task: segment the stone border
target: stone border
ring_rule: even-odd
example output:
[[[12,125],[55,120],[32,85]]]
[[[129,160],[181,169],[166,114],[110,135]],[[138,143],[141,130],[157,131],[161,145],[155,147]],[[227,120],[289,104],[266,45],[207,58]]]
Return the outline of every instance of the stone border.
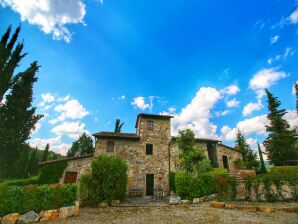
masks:
[[[265,212],[273,212],[278,211],[291,212],[298,213],[298,206],[288,207],[272,207],[264,205],[256,205],[258,206],[250,205],[236,205],[238,204],[219,202],[214,201],[210,203],[210,206],[216,208],[233,209],[237,209],[242,211],[253,212],[258,212],[256,211]]]
[[[25,223],[29,223],[36,222],[41,221],[39,222],[46,221],[60,219],[64,219],[68,217],[75,216],[77,216],[79,212],[79,202],[75,202],[75,205],[66,207],[62,207],[58,209],[42,211],[38,214],[36,212],[32,211],[25,213],[27,214],[20,215],[19,213],[15,213],[9,214],[1,218],[0,216],[0,223],[3,224]]]

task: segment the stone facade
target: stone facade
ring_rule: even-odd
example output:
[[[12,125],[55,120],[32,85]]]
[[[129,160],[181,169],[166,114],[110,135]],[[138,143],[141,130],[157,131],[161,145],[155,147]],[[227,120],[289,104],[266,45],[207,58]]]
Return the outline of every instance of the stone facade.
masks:
[[[136,134],[128,133],[98,132],[93,135],[96,140],[95,151],[93,156],[72,160],[68,160],[68,165],[60,181],[65,181],[67,172],[77,172],[77,182],[82,174],[90,170],[91,162],[100,155],[112,155],[117,156],[126,161],[128,168],[128,179],[127,194],[129,195],[131,191],[136,190],[143,196],[152,194],[158,192],[165,194],[169,194],[169,173],[179,171],[179,150],[176,142],[176,138],[171,136],[171,116],[146,114],[139,114],[136,123]],[[205,139],[196,139],[197,146],[201,148],[214,167],[220,167],[225,168],[230,172],[237,172],[236,167],[233,165],[235,160],[242,157],[241,153],[235,149],[221,144],[219,140]]]

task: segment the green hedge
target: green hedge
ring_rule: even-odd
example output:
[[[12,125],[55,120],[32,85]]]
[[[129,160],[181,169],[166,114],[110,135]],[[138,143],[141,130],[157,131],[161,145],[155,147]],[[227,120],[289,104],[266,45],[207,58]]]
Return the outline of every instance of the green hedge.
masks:
[[[236,183],[235,179],[231,177],[224,171],[216,169],[216,170],[207,173],[201,174],[194,178],[189,175],[185,173],[177,173],[175,176],[175,181],[176,193],[183,199],[191,199],[209,195],[214,193],[218,193],[218,196],[225,199],[233,199],[236,194]]]
[[[169,185],[170,191],[176,192],[175,183],[175,177],[176,173],[174,172],[170,172],[169,177]]]
[[[87,174],[82,176],[80,182],[80,198],[83,203],[94,205],[102,201],[110,202],[113,200],[119,199],[119,200],[124,198],[126,192],[127,180],[127,166],[125,162],[119,158],[114,156],[99,156],[96,160],[92,162],[91,169],[92,167],[91,174]]]
[[[17,179],[9,180],[2,183],[11,186],[19,186],[34,185],[51,184],[58,183],[62,175],[64,170],[67,166],[67,161],[47,165],[42,167],[39,173],[39,175],[29,178],[25,179]]]
[[[37,185],[33,186],[34,185],[23,187],[25,186],[9,186],[4,184],[0,184],[0,216],[2,216],[13,213],[18,213],[23,214],[32,210],[38,213],[43,210],[47,210],[60,208],[60,207],[73,205],[76,200],[77,192],[77,184],[67,185],[54,185],[50,186],[46,185],[38,186]]]

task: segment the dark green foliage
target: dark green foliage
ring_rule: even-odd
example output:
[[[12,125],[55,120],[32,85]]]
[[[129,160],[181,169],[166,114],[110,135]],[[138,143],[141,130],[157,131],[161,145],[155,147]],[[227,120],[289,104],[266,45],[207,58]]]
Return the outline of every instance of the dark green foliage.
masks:
[[[121,123],[120,119],[116,119],[115,124],[114,132],[116,133],[120,133],[123,125],[124,125],[124,122]]]
[[[176,192],[175,183],[175,177],[176,173],[174,172],[170,172],[169,177],[169,185],[170,191]]]
[[[40,161],[41,162],[46,162],[48,158],[50,145],[48,144],[47,144],[42,155],[42,157]]]
[[[238,130],[236,142],[236,144],[242,154],[243,161],[245,166],[249,169],[254,169],[258,168],[259,164],[257,160],[257,155],[246,142],[246,140],[243,134]]]
[[[271,163],[276,166],[283,166],[288,164],[292,161],[298,160],[298,156],[297,139],[298,136],[297,129],[291,129],[289,123],[282,117],[287,113],[285,109],[279,109],[281,104],[275,96],[266,89],[267,96],[268,108],[269,113],[267,115],[268,120],[270,125],[266,125],[266,131],[268,132],[268,136],[264,142],[264,144],[268,153],[268,157]]]
[[[38,167],[39,159],[37,155],[37,149],[36,149],[32,151],[28,162],[27,167],[28,176],[34,176],[38,174]]]
[[[237,158],[234,162],[235,167],[238,169],[243,169],[244,168],[244,164],[243,160],[238,158],[238,160]]]
[[[36,62],[31,63],[30,67],[23,72],[14,75],[15,70],[21,60],[26,54],[22,54],[23,44],[17,44],[14,49],[20,30],[18,27],[10,39],[11,28],[9,28],[0,41],[0,179],[14,178],[20,175],[19,167],[16,162],[21,160],[22,151],[25,149],[31,132],[37,122],[42,116],[35,113],[36,108],[32,106],[33,84],[37,81],[36,74],[39,68]],[[7,94],[5,103],[1,104],[5,94]]]
[[[87,174],[88,176],[82,177],[82,181],[80,183],[80,190],[84,196],[82,199],[83,203],[87,203],[96,204],[102,201],[106,201],[110,202],[115,199],[119,199],[120,200],[124,198],[126,192],[127,178],[127,166],[125,162],[118,157],[110,156],[99,156],[96,160],[92,162],[92,169],[91,174]]]
[[[93,142],[92,138],[85,133],[83,133],[79,138],[79,139],[74,142],[73,143],[71,147],[67,153],[67,156],[70,157],[85,155],[90,154],[94,152]]]
[[[40,171],[39,176],[39,184],[51,184],[58,183],[63,173],[63,172],[67,166],[67,162],[65,161],[57,163],[56,163],[43,166]]]
[[[17,162],[16,170],[15,175],[16,178],[24,178],[28,177],[28,173],[29,157],[29,152],[30,154],[29,148],[25,146],[25,148],[23,149]]]
[[[58,163],[50,164],[43,166],[40,171],[38,175],[30,178],[24,179],[17,179],[9,180],[2,183],[4,183],[11,186],[16,185],[14,186],[34,185],[51,184],[55,184],[59,182],[59,180],[62,176],[64,170],[67,166],[67,162],[63,161]]]
[[[296,98],[296,111],[298,116],[298,81],[297,79],[294,85],[295,92]]]
[[[77,185],[64,185],[50,186],[46,185],[40,186],[28,186],[24,187],[16,186],[11,186],[0,184],[0,216],[2,216],[13,213],[18,213],[23,214],[32,210],[38,213],[43,210],[47,210],[60,208],[60,207],[73,205],[76,200],[77,196]]]
[[[260,161],[260,166],[261,164],[260,168],[260,172],[262,173],[266,173],[267,172],[263,157],[263,153],[261,149],[259,143],[258,145],[258,150]]]
[[[191,199],[208,195],[215,193],[218,193],[218,196],[223,199],[234,199],[236,195],[236,183],[235,178],[229,176],[229,174],[224,171],[220,170],[214,170],[214,171],[206,173],[201,174],[196,177],[192,177],[188,174],[184,173],[177,173],[175,177],[175,181],[176,191],[177,195],[184,199]]]
[[[179,138],[176,140],[178,144],[178,148],[182,151],[181,152],[179,156],[180,160],[180,164],[179,164],[186,172],[191,173],[200,173],[207,172],[211,170],[211,166],[205,155],[201,149],[195,146],[195,137],[193,131],[189,129],[185,129],[187,130],[183,130],[179,131]]]

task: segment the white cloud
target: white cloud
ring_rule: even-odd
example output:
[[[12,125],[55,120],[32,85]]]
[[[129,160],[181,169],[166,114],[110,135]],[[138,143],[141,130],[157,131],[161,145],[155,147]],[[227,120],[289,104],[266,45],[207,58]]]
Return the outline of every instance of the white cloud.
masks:
[[[271,37],[270,42],[271,45],[275,43],[279,40],[280,36],[278,35],[274,35],[276,36]]]
[[[76,122],[63,122],[63,123],[51,129],[51,132],[55,133],[56,135],[61,136],[66,135],[71,138],[76,139],[85,132],[88,133],[89,133],[85,128],[86,125],[84,123]]]
[[[253,90],[257,93],[258,99],[261,99],[265,94],[265,88],[268,88],[277,82],[279,79],[284,78],[288,75],[285,72],[281,71],[277,71],[276,68],[269,68],[267,69],[263,69],[257,72],[250,81],[249,84],[249,88]]]
[[[246,105],[243,110],[242,113],[245,116],[250,115],[253,111],[257,111],[261,109],[262,107],[263,109],[263,106],[260,100],[259,99],[257,103],[253,103],[251,102]]]
[[[34,127],[34,130],[31,130],[31,134],[37,134],[39,131],[41,127],[42,126],[40,122],[37,122]]]
[[[298,9],[297,9],[289,16],[288,20],[289,19],[291,23],[295,24],[298,23]]]
[[[236,85],[231,85],[219,91],[223,94],[230,95],[234,95],[238,93],[240,90],[238,86]]]
[[[41,94],[42,102],[38,104],[40,105],[37,106],[44,107],[45,107],[46,104],[51,103],[55,101],[55,96],[51,93],[44,93],[46,94]]]
[[[216,133],[217,126],[210,122],[210,114],[216,103],[220,100],[221,96],[220,92],[214,88],[210,87],[201,87],[197,92],[195,97],[191,101],[188,105],[181,110],[181,112],[176,115],[172,120],[172,125],[173,133],[176,134],[178,133],[178,130],[182,130],[188,128],[192,129],[197,137],[217,138]]]
[[[133,99],[133,102],[131,102],[131,106],[132,105],[140,109],[144,110],[150,107],[150,104],[145,102],[145,98],[141,96],[139,97],[137,97]]]
[[[63,121],[68,118],[71,119],[75,120],[76,119],[81,119],[89,114],[89,112],[81,105],[79,101],[75,99],[71,99],[64,104],[60,104],[55,107],[54,110],[61,114],[56,118],[49,121],[51,122],[49,123],[54,124],[59,121]]]
[[[217,117],[228,115],[227,114],[231,111],[227,109],[228,110],[220,111],[216,111],[215,114]]]
[[[297,112],[294,110],[289,110],[286,112],[289,112],[284,115],[284,118],[288,121],[290,126],[292,127],[290,128],[298,128],[298,119]]]
[[[61,136],[56,136],[58,137],[46,139],[38,138],[31,139],[29,143],[31,147],[37,147],[37,148],[42,150],[45,149],[46,145],[49,144],[50,146],[50,151],[55,151],[53,152],[59,153],[63,155],[66,155],[67,152],[70,147],[70,145],[65,143],[62,143],[61,138]]]
[[[48,34],[52,34],[53,39],[61,40],[62,39],[68,43],[71,39],[72,33],[67,27],[67,25],[76,24],[80,23],[84,24],[83,20],[86,13],[84,0],[0,0],[0,5],[4,7],[8,6],[14,11],[20,14],[22,21],[28,21],[29,24],[37,25],[44,33]]]
[[[117,98],[120,100],[124,100],[126,98],[125,95],[123,95]]]
[[[236,138],[237,131],[236,128],[232,128],[227,125],[226,125],[222,127],[221,130],[221,139],[227,141],[234,141]]]
[[[237,101],[236,98],[232,98],[234,99],[229,100],[226,102],[226,106],[230,108],[237,107],[238,107],[238,106],[240,103],[240,101]]]

